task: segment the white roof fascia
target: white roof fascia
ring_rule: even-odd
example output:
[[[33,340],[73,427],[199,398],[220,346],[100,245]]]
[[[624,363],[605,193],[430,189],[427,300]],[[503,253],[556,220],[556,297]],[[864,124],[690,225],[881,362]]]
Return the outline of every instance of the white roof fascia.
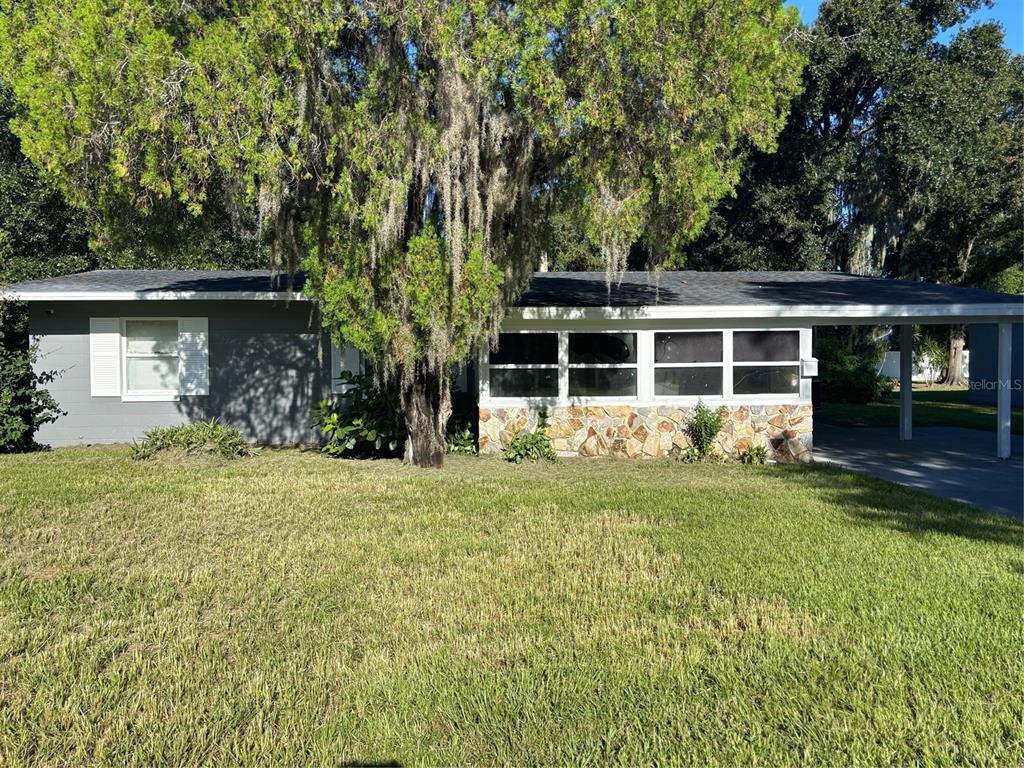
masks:
[[[56,301],[94,301],[209,300],[304,301],[310,300],[301,292],[277,291],[143,291],[137,292],[123,291],[32,291],[23,293],[9,290],[0,292],[0,298],[11,300],[31,302]]]
[[[1024,318],[1024,300],[1015,303],[889,305],[757,305],[710,305],[611,307],[513,307],[508,310],[506,318],[517,320],[583,320],[707,319],[718,318],[751,319],[835,319],[840,326],[845,319],[906,318],[948,318],[952,320],[965,317],[998,318]]]

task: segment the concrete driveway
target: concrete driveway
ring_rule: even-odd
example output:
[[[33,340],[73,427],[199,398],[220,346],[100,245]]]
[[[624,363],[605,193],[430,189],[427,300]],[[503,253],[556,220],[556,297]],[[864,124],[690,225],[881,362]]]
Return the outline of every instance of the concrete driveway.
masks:
[[[935,427],[915,427],[913,441],[900,442],[897,428],[856,428],[814,424],[814,451],[816,460],[828,462],[853,470],[929,492],[937,496],[963,502],[1024,521],[1024,463],[1022,456],[1024,437],[1014,434],[1011,459],[1000,460],[995,457],[996,437],[994,432],[957,428]]]

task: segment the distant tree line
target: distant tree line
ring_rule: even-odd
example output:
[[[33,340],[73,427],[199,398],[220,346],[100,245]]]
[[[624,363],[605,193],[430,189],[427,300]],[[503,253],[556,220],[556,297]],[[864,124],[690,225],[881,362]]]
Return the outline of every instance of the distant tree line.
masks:
[[[943,30],[960,23],[984,3],[947,1],[919,3],[890,0],[825,0],[813,27],[802,31],[800,43],[808,59],[801,95],[795,100],[775,152],[750,151],[736,192],[720,201],[695,242],[673,254],[669,265],[703,270],[836,269],[855,273],[934,281],[1020,293],[1024,243],[1024,58],[1006,49],[1003,30],[995,23],[978,24],[958,31],[947,44],[937,41]],[[580,238],[567,237],[575,225],[565,213],[551,221],[551,268],[600,269],[599,256]],[[948,345],[946,383],[962,384],[963,326],[928,328]],[[643,269],[648,256],[642,247],[633,248],[630,265]]]

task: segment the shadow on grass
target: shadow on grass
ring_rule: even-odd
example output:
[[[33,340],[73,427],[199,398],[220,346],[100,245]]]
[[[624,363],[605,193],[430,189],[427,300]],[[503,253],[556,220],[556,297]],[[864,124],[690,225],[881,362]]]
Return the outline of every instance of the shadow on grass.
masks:
[[[1024,528],[1019,521],[1005,516],[976,509],[967,504],[947,500],[910,488],[836,467],[821,464],[785,467],[784,471],[791,473],[794,481],[815,489],[823,500],[836,505],[862,525],[880,526],[909,535],[940,534],[1002,544],[1024,545]]]

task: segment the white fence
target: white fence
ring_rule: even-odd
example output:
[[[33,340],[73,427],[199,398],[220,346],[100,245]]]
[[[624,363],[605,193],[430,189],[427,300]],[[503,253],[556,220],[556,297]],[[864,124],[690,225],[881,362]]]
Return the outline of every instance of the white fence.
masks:
[[[941,377],[941,370],[933,366],[926,355],[914,361],[912,369],[912,381],[918,383],[934,383]],[[879,369],[879,374],[887,378],[900,379],[900,353],[896,351],[891,351],[886,353]],[[969,350],[964,350],[962,370],[965,380],[969,375]]]

